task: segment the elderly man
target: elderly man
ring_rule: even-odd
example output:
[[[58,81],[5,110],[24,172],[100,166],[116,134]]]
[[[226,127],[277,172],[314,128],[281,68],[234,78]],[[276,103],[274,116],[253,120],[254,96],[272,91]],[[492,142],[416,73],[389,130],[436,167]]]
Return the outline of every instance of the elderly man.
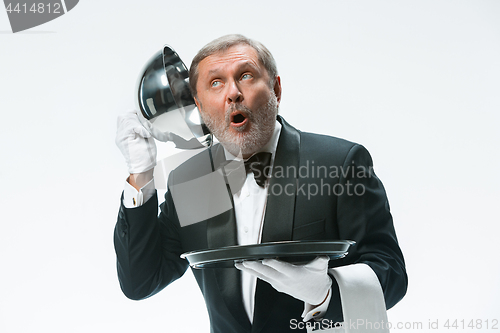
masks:
[[[249,169],[241,187],[234,193],[228,188],[232,201],[232,209],[203,221],[185,226],[179,223],[179,206],[174,201],[170,190],[166,194],[160,213],[157,217],[157,199],[152,178],[156,149],[149,133],[132,116],[119,122],[117,143],[126,157],[131,175],[127,180],[115,232],[115,245],[120,283],[124,293],[131,299],[142,299],[153,295],[184,274],[189,264],[178,255],[188,251],[232,245],[243,245],[286,240],[326,240],[347,239],[357,241],[345,259],[330,261],[330,265],[343,266],[364,263],[375,273],[382,288],[387,309],[397,303],[406,293],[407,279],[403,257],[398,245],[384,188],[373,172],[371,157],[363,146],[337,138],[300,132],[288,124],[278,113],[281,96],[281,83],[272,54],[260,43],[239,35],[228,35],[213,41],[200,50],[193,60],[189,74],[192,93],[203,120],[220,143],[190,159],[171,173],[169,183],[176,178],[178,183],[189,173],[197,174],[205,160],[218,161],[241,156],[258,164],[265,164],[272,176],[262,178],[259,170]],[[207,304],[212,332],[277,332],[298,331],[290,323],[300,319],[307,321],[322,318],[334,321],[342,321],[339,291],[335,278],[330,274],[328,258],[319,257],[304,265],[294,265],[278,260],[250,261],[237,264],[235,268],[213,268],[193,271]],[[314,195],[305,189],[316,188]]]

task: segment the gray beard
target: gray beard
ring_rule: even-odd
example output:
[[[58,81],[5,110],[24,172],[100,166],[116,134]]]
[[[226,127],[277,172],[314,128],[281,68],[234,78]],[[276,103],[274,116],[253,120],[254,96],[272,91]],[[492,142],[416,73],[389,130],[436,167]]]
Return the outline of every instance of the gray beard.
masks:
[[[274,131],[276,119],[278,112],[278,103],[275,94],[272,94],[266,104],[260,108],[254,111],[240,104],[233,104],[226,112],[223,122],[217,120],[209,117],[204,117],[202,111],[200,113],[204,122],[209,129],[219,141],[229,152],[235,156],[241,155],[249,155],[254,153],[264,146],[271,138]],[[236,110],[242,112],[248,119],[251,124],[250,132],[244,133],[245,127],[241,128],[241,133],[232,134],[228,131],[231,121],[230,114]]]

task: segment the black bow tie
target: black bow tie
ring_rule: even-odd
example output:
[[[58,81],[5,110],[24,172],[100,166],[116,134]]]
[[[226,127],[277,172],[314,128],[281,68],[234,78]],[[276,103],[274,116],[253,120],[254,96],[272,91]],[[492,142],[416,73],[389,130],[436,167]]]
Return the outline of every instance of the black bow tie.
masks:
[[[271,160],[272,154],[268,152],[261,152],[252,156],[246,161],[244,163],[247,173],[250,169],[253,172],[255,181],[260,187],[264,187],[265,183],[270,171],[269,168]]]

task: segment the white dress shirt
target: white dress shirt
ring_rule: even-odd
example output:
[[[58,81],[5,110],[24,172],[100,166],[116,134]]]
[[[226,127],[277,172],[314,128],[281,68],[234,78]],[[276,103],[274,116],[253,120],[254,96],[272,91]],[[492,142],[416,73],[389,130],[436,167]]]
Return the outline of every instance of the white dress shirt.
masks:
[[[264,187],[260,187],[256,182],[253,173],[249,168],[245,181],[239,192],[233,193],[233,197],[236,221],[238,245],[244,245],[259,244],[261,240],[269,183],[269,179],[267,179]],[[255,294],[257,280],[256,276],[245,272],[241,272],[242,289],[242,297],[245,309],[250,321],[253,322],[253,318]],[[274,162],[275,154],[278,141],[281,130],[281,124],[277,121],[274,132],[268,143],[257,152],[268,152],[272,153],[269,172],[271,175]],[[236,158],[225,150],[227,160]]]

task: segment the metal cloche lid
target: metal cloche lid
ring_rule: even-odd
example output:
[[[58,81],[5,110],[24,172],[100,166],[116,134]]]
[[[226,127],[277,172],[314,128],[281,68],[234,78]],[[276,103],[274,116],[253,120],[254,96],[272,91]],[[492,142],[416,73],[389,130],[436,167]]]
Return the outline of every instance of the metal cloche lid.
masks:
[[[179,149],[196,149],[210,146],[212,142],[211,133],[203,122],[190,91],[189,84],[188,70],[176,52],[170,46],[165,45],[162,50],[158,51],[146,64],[141,72],[137,85],[137,106],[139,111],[138,115],[141,122],[158,141],[173,141]]]

